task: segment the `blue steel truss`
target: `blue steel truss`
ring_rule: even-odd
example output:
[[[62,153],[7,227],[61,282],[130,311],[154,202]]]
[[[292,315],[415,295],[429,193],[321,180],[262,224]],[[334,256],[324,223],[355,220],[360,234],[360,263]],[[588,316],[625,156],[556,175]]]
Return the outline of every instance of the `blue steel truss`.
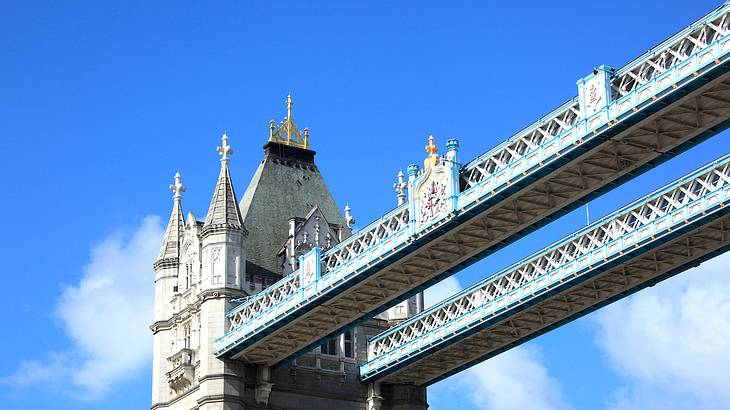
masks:
[[[656,247],[700,225],[709,223],[730,212],[730,154],[601,219],[511,266],[456,294],[377,336],[368,342],[368,361],[360,366],[362,380],[375,380],[397,371],[428,355],[452,345],[496,323],[505,321],[521,309],[536,305],[559,292],[575,286],[617,265],[635,255]],[[686,260],[693,260],[696,256],[687,253]],[[643,283],[636,283],[635,287],[643,287]],[[514,343],[519,343],[521,336]]]
[[[730,5],[725,4],[647,53],[616,72],[609,78],[607,104],[590,115],[583,117],[586,108],[580,106],[578,97],[572,99],[500,145],[466,164],[458,170],[458,193],[452,207],[426,226],[416,225],[412,197],[409,202],[387,213],[349,238],[323,254],[314,280],[302,286],[302,272],[295,271],[230,311],[228,315],[231,325],[230,331],[217,341],[217,355],[231,356],[334,296],[347,290],[392,261],[425,244],[534,181],[596,147],[650,115],[729,71],[730,41],[728,14]],[[616,181],[615,185],[669,158],[727,127],[729,123],[723,122],[678,146]],[[417,290],[460,269],[486,255],[482,253],[453,268],[417,289],[405,289],[408,293]],[[409,295],[405,293],[400,298],[385,302],[377,309],[362,317],[370,317]],[[575,201],[552,216],[565,212],[579,204]],[[552,219],[547,217],[529,229],[534,229]],[[503,245],[520,237],[516,231]],[[597,195],[603,190],[597,190],[582,199]],[[312,348],[317,341],[300,349]],[[419,177],[413,174],[416,183]]]

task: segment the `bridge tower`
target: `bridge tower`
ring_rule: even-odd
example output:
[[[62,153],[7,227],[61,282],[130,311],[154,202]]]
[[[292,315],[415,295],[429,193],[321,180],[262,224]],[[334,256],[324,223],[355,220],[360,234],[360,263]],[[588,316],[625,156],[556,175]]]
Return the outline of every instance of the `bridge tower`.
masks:
[[[427,408],[425,387],[375,384],[360,381],[359,365],[367,360],[367,339],[414,314],[415,297],[406,313],[390,311],[330,339],[312,351],[273,365],[218,358],[214,355],[215,341],[229,330],[230,323],[225,314],[243,299],[257,294],[284,276],[298,270],[300,257],[314,250],[327,250],[350,236],[355,222],[348,205],[343,216],[314,161],[315,152],[310,149],[309,129],[300,130],[292,119],[293,99],[287,97],[287,117],[277,124],[272,120],[263,158],[238,204],[228,168],[229,156],[233,153],[225,133],[218,151],[221,156],[221,170],[205,221],[198,221],[191,212],[183,222],[180,194],[184,189],[178,178],[172,187],[175,194],[173,211],[159,260],[155,264],[157,297],[155,303],[153,385],[152,409],[233,409],[310,409],[327,408],[367,410],[423,410]],[[401,179],[401,194],[405,185]]]

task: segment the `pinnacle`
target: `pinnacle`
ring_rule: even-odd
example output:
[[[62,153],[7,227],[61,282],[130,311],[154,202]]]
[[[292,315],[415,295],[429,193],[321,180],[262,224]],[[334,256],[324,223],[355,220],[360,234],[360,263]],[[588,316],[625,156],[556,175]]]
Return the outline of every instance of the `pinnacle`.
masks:
[[[185,189],[180,181],[180,172],[175,174],[175,183],[170,186],[174,194],[173,208],[171,214],[163,239],[162,245],[157,260],[160,263],[167,260],[178,260],[180,251],[182,238],[184,231],[184,221],[181,202],[181,194]]]
[[[221,156],[221,169],[214,193],[209,208],[203,228],[204,233],[214,229],[226,229],[243,230],[243,222],[238,205],[238,203],[232,183],[228,167],[228,156],[233,152],[227,142],[228,138],[226,134],[223,134],[222,145],[218,150]]]

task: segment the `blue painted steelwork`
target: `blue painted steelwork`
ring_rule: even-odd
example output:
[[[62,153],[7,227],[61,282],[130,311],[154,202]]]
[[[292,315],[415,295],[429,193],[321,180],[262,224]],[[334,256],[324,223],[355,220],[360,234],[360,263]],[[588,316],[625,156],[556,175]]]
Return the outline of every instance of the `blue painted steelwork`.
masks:
[[[616,301],[631,295],[641,290],[654,285],[683,272],[689,269],[695,268],[704,262],[730,251],[730,244],[710,252],[702,256],[682,264],[671,270],[626,292],[621,293],[591,307],[557,322],[538,331],[524,338],[504,346],[494,351],[487,355],[466,363],[440,375],[424,385],[430,385],[445,379],[479,363],[491,357],[495,356],[553,330],[563,325],[595,311]],[[698,221],[686,227],[690,229],[698,227],[702,221]],[[672,239],[671,235],[666,237],[664,242]]]
[[[375,380],[409,365],[427,355],[444,348],[497,323],[506,320],[520,310],[533,305],[618,265],[636,255],[663,244],[673,238],[730,212],[730,154],[599,220],[540,251],[435,305],[427,310],[380,334],[368,342],[368,361],[360,366],[362,380]],[[687,255],[689,261],[695,255]],[[637,283],[637,288],[646,287]]]
[[[464,166],[460,173],[462,191],[456,197],[456,212],[445,214],[419,235],[415,235],[414,217],[408,203],[398,207],[322,255],[323,273],[316,281],[317,293],[306,298],[299,286],[299,272],[294,272],[230,311],[228,315],[232,323],[230,331],[217,341],[217,354],[230,356],[369,276],[389,263],[437,237],[450,227],[470,218],[509,195],[598,145],[712,79],[730,71],[727,65],[730,48],[730,33],[719,33],[708,45],[694,48],[692,53],[676,60],[672,64],[645,81],[623,81],[632,72],[681,39],[691,35],[700,27],[726,14],[730,6],[724,5],[696,23],[620,70],[612,81],[615,97],[605,108],[588,118],[578,118],[578,98],[574,98],[510,139]],[[700,135],[622,178],[622,182],[729,126],[725,123]],[[453,273],[486,255],[482,253],[468,261],[445,272],[422,287]],[[543,221],[501,243],[506,244],[553,218]],[[370,317],[409,295],[405,294],[400,299],[394,300],[362,318]],[[552,215],[565,213],[579,204],[574,203]],[[540,141],[532,136],[546,136]],[[597,196],[603,189],[587,196]],[[516,144],[522,144],[520,150],[515,150]]]

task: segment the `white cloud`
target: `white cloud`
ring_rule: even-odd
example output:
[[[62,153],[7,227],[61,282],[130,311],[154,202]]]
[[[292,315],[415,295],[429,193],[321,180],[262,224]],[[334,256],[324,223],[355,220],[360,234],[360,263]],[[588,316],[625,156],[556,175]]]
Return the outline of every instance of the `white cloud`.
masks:
[[[25,361],[21,363],[16,373],[4,379],[5,383],[23,386],[41,383],[54,385],[74,395],[93,399],[101,396],[116,382],[135,375],[148,365],[151,355],[151,333],[148,328],[152,318],[153,306],[153,273],[151,267],[159,249],[163,232],[159,217],[147,216],[131,234],[116,233],[108,237],[92,249],[89,263],[83,269],[83,276],[77,285],[63,285],[62,293],[55,312],[71,342],[71,349],[50,353],[46,359]]]
[[[520,346],[494,357],[471,368],[464,373],[460,381],[470,387],[470,399],[479,409],[500,410],[516,410],[520,409],[543,410],[565,409],[569,408],[563,398],[560,383],[549,375],[548,370],[542,362],[542,357],[538,349]]]
[[[627,299],[607,307],[598,312],[594,320],[597,325],[596,342],[605,352],[610,363],[625,380],[627,385],[615,392],[611,405],[614,409],[730,409],[730,379],[727,375],[730,368],[730,273],[727,267],[730,263],[730,254],[725,254],[689,271]]]
[[[550,376],[548,370],[542,362],[542,357],[538,348],[533,343],[531,348],[523,346],[517,347],[487,360],[439,383],[438,389],[430,389],[429,398],[435,403],[453,403],[454,399],[464,393],[475,408],[486,410],[515,410],[519,409],[544,410],[556,410],[569,408],[564,399],[559,382]],[[425,291],[425,304],[430,306],[463,289],[455,276],[451,276]]]

